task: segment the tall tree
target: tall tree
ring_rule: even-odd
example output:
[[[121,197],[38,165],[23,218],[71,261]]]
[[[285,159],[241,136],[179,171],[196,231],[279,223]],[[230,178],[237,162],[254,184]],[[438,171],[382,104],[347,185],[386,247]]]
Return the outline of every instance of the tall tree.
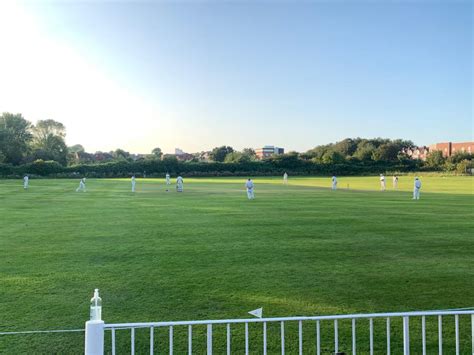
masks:
[[[161,158],[163,154],[162,150],[160,149],[162,148],[157,147],[152,150],[152,154],[156,156],[157,158]]]
[[[425,163],[428,167],[437,169],[441,169],[445,163],[446,160],[443,155],[442,151],[441,151],[436,150],[431,152],[427,155]]]
[[[113,157],[114,159],[119,160],[129,160],[130,158],[130,153],[122,149],[119,148],[114,151],[110,153]]]
[[[256,158],[256,153],[254,149],[250,148],[245,148],[242,150],[242,154],[247,157],[250,159],[248,160],[255,160]]]
[[[29,150],[29,144],[32,139],[31,128],[32,126],[30,122],[23,118],[21,114],[3,113],[0,117],[0,156],[2,156],[4,162],[11,163],[16,165],[21,163]]]
[[[33,139],[34,159],[53,160],[65,165],[67,162],[67,158],[68,150],[65,142],[66,128],[62,123],[50,119],[48,120],[39,120],[33,128]]]
[[[220,146],[222,147],[217,147],[212,150],[210,154],[211,159],[217,162],[223,162],[228,154],[233,152],[234,150],[232,147],[228,146]]]

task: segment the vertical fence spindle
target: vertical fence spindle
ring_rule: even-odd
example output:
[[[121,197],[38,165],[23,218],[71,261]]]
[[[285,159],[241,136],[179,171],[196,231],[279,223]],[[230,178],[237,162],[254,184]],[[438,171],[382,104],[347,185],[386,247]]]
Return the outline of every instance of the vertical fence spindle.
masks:
[[[192,353],[192,325],[189,325],[188,328],[188,355],[191,355]]]
[[[172,355],[173,353],[173,326],[170,326],[169,329],[169,354]]]
[[[284,355],[285,353],[285,334],[284,323],[282,320],[281,325],[281,354]]]
[[[152,327],[154,326],[150,327],[150,355],[153,355],[154,353],[154,327]]]
[[[267,355],[267,324],[265,321],[263,324],[263,355]]]
[[[112,355],[115,355],[116,354],[115,337],[115,330],[113,327],[111,331],[112,333],[111,332],[112,346]]]
[[[459,355],[460,350],[459,343],[459,315],[455,315],[455,339],[456,355]]]
[[[387,355],[390,355],[391,351],[390,336],[390,318],[387,318],[386,323],[387,342]]]
[[[403,335],[404,351],[404,355],[409,355],[410,353],[410,347],[409,328],[409,317],[405,317],[407,316],[403,317]]]
[[[422,355],[426,355],[426,317],[424,316],[422,316]]]
[[[316,354],[319,355],[320,355],[321,351],[320,340],[320,322],[318,319],[316,322]]]
[[[212,331],[212,324],[208,324],[207,327],[207,355],[212,355],[213,349]]]
[[[227,329],[226,333],[227,341],[226,340],[227,346],[227,355],[231,355],[231,337],[230,324],[228,323],[226,327]]]
[[[369,339],[370,355],[373,355],[373,320],[371,317],[369,320]]]
[[[440,314],[438,317],[438,341],[439,355],[442,355],[443,351],[443,347],[442,330],[442,317]]]
[[[352,354],[355,355],[356,355],[356,320],[354,317],[352,320]]]

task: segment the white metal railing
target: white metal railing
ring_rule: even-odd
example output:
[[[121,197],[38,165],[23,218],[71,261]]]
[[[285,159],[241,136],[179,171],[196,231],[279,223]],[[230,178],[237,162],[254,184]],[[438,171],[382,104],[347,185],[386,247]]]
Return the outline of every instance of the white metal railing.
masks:
[[[168,328],[169,337],[168,342],[169,355],[174,353],[174,327],[187,327],[187,352],[192,355],[193,349],[193,327],[206,326],[206,340],[205,347],[208,355],[213,354],[213,327],[219,325],[225,326],[225,347],[227,355],[232,353],[232,340],[231,331],[232,325],[244,324],[244,344],[245,354],[249,354],[250,343],[249,324],[262,323],[262,345],[263,354],[267,355],[267,325],[271,323],[280,323],[279,339],[281,354],[285,354],[287,347],[285,335],[285,324],[290,323],[296,323],[298,331],[298,341],[296,345],[298,354],[303,354],[303,323],[315,322],[315,332],[310,336],[315,338],[315,348],[316,354],[320,355],[322,350],[321,341],[321,323],[333,322],[334,344],[333,353],[340,352],[340,326],[338,322],[350,320],[350,341],[351,351],[353,355],[357,354],[357,325],[362,323],[361,321],[368,321],[369,331],[369,353],[374,355],[374,319],[384,319],[386,323],[385,329],[386,337],[386,353],[390,354],[392,350],[393,338],[398,339],[403,343],[403,355],[410,355],[410,342],[415,340],[410,338],[410,321],[414,318],[421,318],[421,339],[415,339],[419,345],[421,340],[422,355],[427,355],[427,317],[438,318],[438,353],[443,355],[443,319],[454,317],[454,343],[456,355],[461,354],[460,341],[459,316],[470,317],[470,334],[463,333],[464,339],[471,337],[470,349],[462,349],[462,353],[474,353],[474,309],[464,310],[429,311],[361,314],[297,317],[259,318],[187,321],[127,323],[105,324],[101,322],[97,326],[104,340],[104,330],[111,331],[111,353],[116,355],[116,330],[130,329],[130,344],[131,354],[135,354],[135,329],[149,328],[149,352],[153,355],[155,346],[154,331],[159,328]],[[391,334],[391,323],[392,319],[400,319],[402,323],[402,334]],[[104,344],[98,352],[92,350],[86,355],[95,354],[102,354]],[[86,330],[86,351],[88,338]],[[97,334],[94,330],[91,334]]]

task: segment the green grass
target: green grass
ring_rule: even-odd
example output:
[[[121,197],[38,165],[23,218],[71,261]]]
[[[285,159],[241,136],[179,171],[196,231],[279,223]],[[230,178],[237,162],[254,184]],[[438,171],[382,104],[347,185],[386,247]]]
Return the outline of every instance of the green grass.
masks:
[[[185,179],[185,193],[165,192],[164,179],[137,180],[137,193],[131,194],[129,180],[109,179],[87,179],[87,193],[76,193],[77,180],[30,180],[30,190],[23,191],[21,181],[0,180],[0,331],[83,328],[88,316],[89,300],[95,287],[99,288],[104,302],[103,317],[107,323],[178,320],[245,318],[247,311],[263,306],[265,317],[443,309],[474,306],[474,184],[473,177],[424,176],[420,201],[411,200],[412,177],[401,176],[398,191],[391,191],[391,177],[387,177],[388,192],[379,192],[378,177],[340,177],[338,192],[331,191],[329,178],[291,178],[288,186],[283,185],[280,178],[255,178],[256,200],[247,201],[242,178]],[[0,353],[82,353],[83,333],[63,335],[18,335],[0,336]],[[469,318],[461,317],[462,354],[470,354]],[[376,353],[385,353],[384,324],[376,321]],[[175,353],[183,354],[186,347],[185,329],[175,328]],[[332,351],[333,332],[329,324],[322,324],[323,350]],[[314,353],[314,324],[305,326],[305,353]],[[453,347],[454,320],[445,319],[446,350],[449,354]],[[260,353],[261,330],[251,325],[251,353]],[[360,353],[368,351],[367,323],[358,325]],[[340,349],[350,351],[349,327],[342,321],[340,333]],[[428,321],[430,353],[435,352],[437,344],[435,319]],[[237,327],[232,335],[235,353],[243,352],[243,329]],[[270,354],[279,352],[278,328],[270,325]],[[119,354],[128,352],[129,332],[117,332]],[[195,330],[195,351],[201,354],[205,344],[204,328]],[[137,351],[142,354],[148,348],[145,330],[137,332]],[[219,335],[225,330],[217,327],[215,331],[215,349],[219,354],[225,345]],[[157,341],[166,353],[167,332],[160,328],[156,334]],[[290,345],[295,330],[290,325],[287,342],[289,354],[295,352],[297,343]],[[411,328],[413,340],[419,338],[419,328],[414,320]],[[393,352],[400,353],[401,346],[393,334]],[[394,322],[394,333],[402,326]],[[420,351],[418,341],[412,351]]]

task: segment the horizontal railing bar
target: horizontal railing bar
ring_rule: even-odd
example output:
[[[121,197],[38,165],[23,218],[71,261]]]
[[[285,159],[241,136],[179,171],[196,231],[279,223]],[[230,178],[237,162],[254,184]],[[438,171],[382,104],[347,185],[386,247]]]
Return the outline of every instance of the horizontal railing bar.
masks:
[[[127,329],[132,327],[136,328],[157,327],[188,325],[225,324],[229,323],[233,324],[238,323],[257,323],[270,322],[293,321],[329,320],[352,319],[398,317],[434,316],[459,315],[474,315],[474,310],[467,310],[465,311],[425,311],[385,313],[361,314],[338,315],[326,316],[304,316],[288,317],[266,318],[236,319],[210,320],[184,321],[152,322],[130,323],[125,323],[105,324],[104,328],[120,328]]]
[[[47,333],[57,333],[76,332],[83,332],[86,330],[84,329],[72,329],[68,330],[47,330],[31,331],[27,331],[7,332],[0,332],[0,335],[9,335],[24,334],[28,334]]]

